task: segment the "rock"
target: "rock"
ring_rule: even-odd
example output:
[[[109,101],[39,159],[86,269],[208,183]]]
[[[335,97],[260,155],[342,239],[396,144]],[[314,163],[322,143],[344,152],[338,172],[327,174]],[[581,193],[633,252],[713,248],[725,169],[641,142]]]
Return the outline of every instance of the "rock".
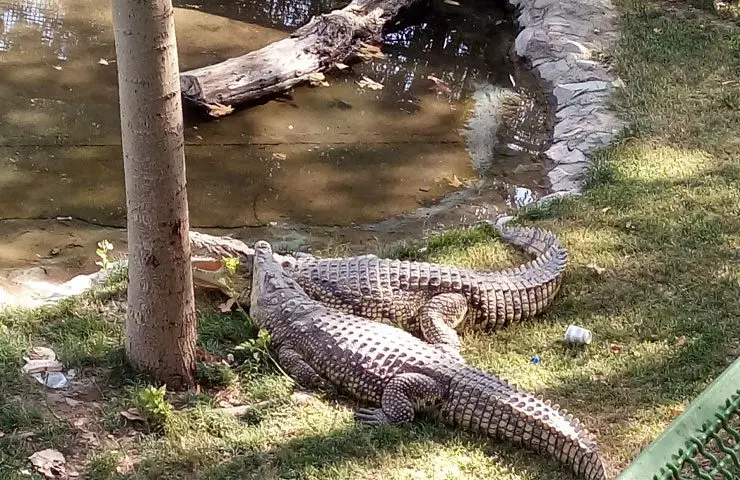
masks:
[[[514,50],[518,56],[526,58],[542,79],[554,85],[555,121],[553,133],[553,145],[544,153],[554,166],[547,176],[553,190],[560,192],[578,192],[582,187],[582,173],[590,164],[588,156],[591,152],[608,144],[623,124],[607,107],[612,89],[623,87],[623,82],[598,61],[594,59],[593,51],[604,51],[618,40],[617,14],[611,0],[509,0],[509,4],[519,8],[518,22],[522,29],[515,41]]]
[[[574,164],[587,163],[588,161],[584,153],[579,150],[570,150],[565,142],[558,142],[549,148],[545,153],[547,158],[556,165]]]
[[[585,93],[605,91],[609,89],[610,82],[602,81],[587,81],[586,82],[559,84],[552,90],[557,100],[559,105],[565,104],[573,98]]]

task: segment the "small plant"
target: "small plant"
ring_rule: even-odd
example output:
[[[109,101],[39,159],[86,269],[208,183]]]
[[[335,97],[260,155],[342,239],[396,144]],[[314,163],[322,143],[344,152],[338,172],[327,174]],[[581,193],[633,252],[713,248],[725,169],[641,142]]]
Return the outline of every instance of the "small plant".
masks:
[[[207,386],[218,387],[226,387],[232,384],[237,380],[237,376],[230,367],[222,363],[218,363],[210,365],[199,361],[196,365],[196,372],[199,384]]]
[[[237,269],[240,262],[238,257],[222,257],[221,261],[227,271],[227,276],[219,278],[218,281],[227,291],[229,296],[235,304],[238,297],[236,286],[236,277]]]
[[[113,251],[113,244],[107,240],[103,240],[97,243],[97,247],[96,254],[101,260],[94,263],[107,271],[112,265],[108,252]]]
[[[163,427],[173,410],[172,405],[165,399],[166,389],[166,384],[159,388],[149,386],[141,390],[138,395],[139,404],[143,414],[145,414],[147,421],[152,427]]]
[[[260,329],[257,337],[248,340],[235,347],[235,350],[240,351],[244,351],[247,355],[252,357],[257,362],[262,362],[267,358],[271,359],[269,351],[269,345],[271,340],[269,332],[263,329]]]

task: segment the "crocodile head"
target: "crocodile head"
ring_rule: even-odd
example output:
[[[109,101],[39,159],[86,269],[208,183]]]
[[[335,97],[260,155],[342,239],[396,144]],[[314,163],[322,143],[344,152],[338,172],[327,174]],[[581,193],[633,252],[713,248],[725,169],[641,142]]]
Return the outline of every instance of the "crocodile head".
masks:
[[[228,296],[236,298],[239,303],[244,306],[249,306],[252,284],[252,275],[254,252],[237,257],[230,257],[214,258],[210,256],[192,257],[191,262],[194,285],[203,288],[219,290]],[[294,256],[273,253],[273,258],[288,272],[298,264]],[[235,265],[235,268],[228,268]]]

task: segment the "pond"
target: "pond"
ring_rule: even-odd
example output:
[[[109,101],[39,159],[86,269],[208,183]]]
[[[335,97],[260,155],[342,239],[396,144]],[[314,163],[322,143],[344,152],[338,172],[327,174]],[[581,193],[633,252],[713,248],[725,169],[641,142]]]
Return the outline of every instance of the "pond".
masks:
[[[265,103],[210,121],[186,118],[186,158],[191,223],[194,229],[256,234],[287,237],[300,230],[317,239],[339,231],[341,236],[418,235],[430,225],[470,222],[472,217],[530,201],[545,191],[540,155],[549,136],[549,111],[535,81],[522,64],[510,60],[509,53],[516,31],[512,18],[490,1],[472,0],[463,3],[438,1],[389,29],[382,48],[386,58],[353,66],[349,72],[328,75],[329,87],[302,87]],[[85,259],[92,255],[88,243],[104,234],[125,239],[125,197],[121,153],[115,56],[109,3],[92,0],[0,0],[0,94],[4,101],[0,121],[0,267],[14,267],[46,260],[57,263],[67,252],[48,258],[46,248],[83,244]],[[190,0],[176,2],[176,26],[181,71],[235,57],[284,37],[314,15],[343,6],[341,2],[301,0],[230,1]],[[358,85],[364,76],[383,86],[379,90]],[[68,247],[81,256],[80,247]],[[91,265],[78,259],[76,265]]]

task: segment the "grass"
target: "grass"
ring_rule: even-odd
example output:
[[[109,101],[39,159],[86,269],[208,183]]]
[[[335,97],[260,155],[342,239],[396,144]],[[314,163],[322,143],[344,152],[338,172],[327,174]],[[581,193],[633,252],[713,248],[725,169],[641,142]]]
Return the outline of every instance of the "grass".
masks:
[[[616,145],[598,155],[589,179],[589,189],[583,196],[526,214],[524,222],[554,230],[573,254],[565,284],[551,311],[538,320],[494,335],[470,334],[463,338],[463,353],[469,361],[556,401],[583,419],[596,434],[609,464],[619,470],[666,427],[668,423],[740,353],[740,232],[740,96],[740,27],[676,2],[662,6],[639,0],[621,2],[623,38],[614,54],[617,67],[627,86],[615,100],[615,107],[630,124]],[[254,330],[242,314],[217,314],[214,298],[199,298],[199,347],[219,358],[231,353],[247,364],[236,376],[201,366],[202,384],[215,386],[186,394],[170,394],[162,399],[175,409],[159,418],[159,427],[123,419],[119,412],[132,408],[146,409],[140,398],[147,381],[126,370],[121,353],[122,319],[120,283],[73,302],[39,310],[0,312],[0,478],[24,478],[28,455],[43,448],[60,448],[71,466],[91,479],[345,479],[486,478],[494,480],[572,479],[551,461],[421,420],[408,428],[360,429],[352,421],[353,404],[341,399],[313,395],[300,401],[291,396],[294,387],[255,349]],[[483,228],[434,236],[422,251],[410,243],[383,253],[481,268],[502,267],[525,259],[501,244]],[[70,411],[48,412],[56,403],[20,374],[22,353],[31,345],[49,345],[84,379],[96,379],[90,391],[75,392],[82,403]],[[558,341],[569,323],[592,329],[595,341],[585,348],[569,348]],[[260,405],[243,418],[220,414],[215,409],[223,399]],[[535,354],[543,360],[536,366],[529,361]]]

